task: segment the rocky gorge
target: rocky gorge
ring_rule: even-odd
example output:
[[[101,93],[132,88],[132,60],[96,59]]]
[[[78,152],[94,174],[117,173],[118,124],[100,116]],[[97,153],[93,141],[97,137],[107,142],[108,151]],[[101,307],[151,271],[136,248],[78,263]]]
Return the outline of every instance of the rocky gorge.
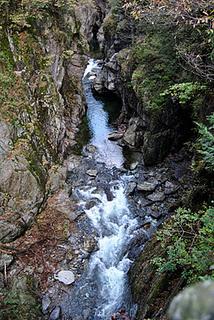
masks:
[[[155,261],[166,256],[167,245],[163,247],[156,233],[157,228],[170,224],[180,207],[200,211],[203,205],[211,206],[212,194],[212,170],[203,168],[198,172],[192,170],[193,162],[200,165],[202,161],[193,149],[195,138],[193,131],[195,120],[207,124],[206,119],[213,111],[212,80],[206,88],[192,89],[198,104],[198,109],[193,111],[184,107],[195,103],[194,99],[187,97],[184,104],[179,102],[178,93],[170,98],[168,93],[165,109],[150,108],[151,100],[148,92],[141,92],[141,69],[145,62],[140,60],[134,44],[142,44],[142,29],[119,2],[93,1],[38,1],[1,2],[1,55],[0,65],[1,75],[0,177],[0,319],[104,319],[129,317],[139,319],[167,319],[167,310],[173,298],[188,282],[182,275],[183,267],[188,269],[192,262],[160,272]],[[212,258],[210,252],[206,251],[210,262],[199,276],[212,275]],[[155,57],[153,63],[159,65],[159,57]],[[88,59],[98,54],[98,61]],[[162,65],[161,75],[167,72]],[[197,225],[196,234],[201,228]],[[173,319],[174,310],[169,319]]]

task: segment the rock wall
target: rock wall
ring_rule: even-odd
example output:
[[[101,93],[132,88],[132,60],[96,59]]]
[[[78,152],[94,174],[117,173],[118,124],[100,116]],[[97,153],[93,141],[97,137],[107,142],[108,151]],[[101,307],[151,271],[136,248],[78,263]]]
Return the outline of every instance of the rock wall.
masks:
[[[173,46],[175,45],[171,38],[172,30],[176,34],[179,41],[185,46],[182,42],[183,36],[179,33],[183,33],[189,32],[189,39],[190,43],[196,38],[192,30],[175,29],[173,25],[167,28],[162,26],[159,31],[157,26],[153,28],[144,21],[140,22],[133,19],[120,4],[112,6],[111,10],[104,20],[100,33],[102,33],[101,41],[104,57],[104,64],[94,83],[94,89],[98,94],[103,95],[115,94],[121,98],[123,104],[122,111],[119,123],[124,122],[127,128],[127,132],[123,141],[129,148],[139,150],[143,153],[145,165],[150,166],[161,162],[170,152],[174,152],[179,150],[184,142],[189,139],[193,125],[193,121],[198,117],[201,112],[207,115],[211,112],[211,105],[207,103],[210,99],[211,90],[208,87],[204,93],[200,95],[200,88],[195,94],[192,92],[191,98],[186,96],[186,102],[180,102],[178,98],[165,94],[165,89],[169,88],[174,83],[176,84],[180,82],[191,86],[191,83],[198,82],[203,84],[203,80],[199,79],[190,73],[191,71],[184,72],[185,67],[180,65]],[[132,137],[130,142],[130,132],[132,132]],[[201,42],[199,39],[193,41]]]
[[[95,4],[89,3],[78,6],[74,6],[69,9],[52,7],[40,9],[31,4],[22,9],[18,6],[11,13],[11,22],[2,19],[1,41],[5,44],[2,52],[3,57],[1,62],[5,77],[5,91],[8,89],[9,103],[2,96],[1,137],[1,200],[4,213],[1,217],[1,240],[10,241],[19,235],[37,212],[43,201],[46,193],[45,187],[50,167],[63,159],[75,143],[75,137],[81,117],[84,112],[84,98],[82,92],[81,81],[86,61],[85,53],[91,40],[90,36],[94,23],[100,23],[100,13]],[[9,212],[15,222],[14,210],[17,214],[17,225],[10,224],[10,218],[4,219]],[[14,90],[17,101],[13,101],[10,90]],[[22,17],[24,10],[26,10],[26,17]],[[50,10],[56,10],[55,15]]]
[[[0,122],[0,259],[3,266],[2,271],[6,272],[14,257],[10,254],[16,254],[17,239],[21,236],[36,222],[37,216],[47,205],[48,197],[54,197],[65,184],[68,161],[64,161],[71,153],[72,148],[76,143],[75,138],[81,118],[85,111],[85,102],[82,90],[82,77],[87,61],[87,55],[96,35],[95,31],[102,22],[105,12],[105,1],[57,2],[47,1],[43,3],[35,0],[22,3],[18,1],[0,4],[1,23],[0,36],[1,44],[0,67],[1,74],[0,85],[1,89],[0,98],[1,109]],[[0,285],[0,293],[2,296],[2,287],[9,282],[0,272],[0,277],[5,279]],[[27,315],[23,315],[23,319],[29,319],[29,309]],[[49,210],[47,214],[54,214],[54,210]],[[13,274],[9,279],[13,283]],[[28,242],[33,237],[29,236]],[[9,259],[5,253],[9,254]],[[0,314],[4,318],[5,314]]]

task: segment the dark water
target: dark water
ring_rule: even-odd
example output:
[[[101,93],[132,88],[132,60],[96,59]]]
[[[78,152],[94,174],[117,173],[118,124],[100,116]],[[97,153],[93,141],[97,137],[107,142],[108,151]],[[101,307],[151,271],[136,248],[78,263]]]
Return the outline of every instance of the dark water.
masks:
[[[114,96],[114,97],[107,99],[100,97],[94,95],[92,91],[91,85],[92,81],[89,76],[85,76],[83,83],[87,106],[87,113],[84,117],[80,126],[79,131],[76,138],[77,143],[73,149],[74,153],[81,155],[84,146],[90,143],[96,146],[100,152],[102,154],[96,158],[103,162],[104,157],[106,157],[106,153],[112,154],[115,158],[117,154],[120,159],[120,154],[122,154],[122,149],[114,142],[108,141],[108,134],[115,130],[114,123],[119,117],[122,105],[120,99]],[[91,62],[90,67],[94,68],[95,73],[99,66],[95,62]],[[123,161],[121,157],[120,161],[118,158],[118,165],[120,166]]]

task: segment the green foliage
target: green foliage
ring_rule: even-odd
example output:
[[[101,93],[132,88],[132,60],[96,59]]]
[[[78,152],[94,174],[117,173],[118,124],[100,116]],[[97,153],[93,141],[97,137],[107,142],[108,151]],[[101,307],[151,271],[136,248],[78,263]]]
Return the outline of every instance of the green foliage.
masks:
[[[152,108],[152,109],[161,107],[165,103],[165,98],[159,94],[171,85],[172,85],[179,68],[176,59],[176,54],[174,48],[174,41],[171,30],[164,29],[158,32],[157,30],[151,32],[141,44],[136,46],[133,51],[133,54],[137,64],[137,68],[135,70],[132,77],[132,84],[137,94],[143,102],[146,108]]]
[[[198,128],[199,136],[198,140],[196,144],[196,149],[202,158],[203,164],[205,168],[206,169],[210,171],[214,171],[214,112],[212,115],[208,117],[208,125],[202,124],[197,123]]]
[[[203,278],[213,278],[214,274],[212,274],[211,268],[214,262],[213,257],[212,247],[214,239],[213,233],[214,229],[214,207],[210,207],[198,212],[191,212],[191,210],[180,208],[176,211],[175,215],[166,223],[164,224],[162,229],[157,233],[158,241],[159,239],[165,252],[165,257],[161,256],[153,259],[153,263],[157,266],[159,271],[163,272],[167,271],[174,272],[177,270],[181,270],[183,278],[190,282],[198,281]]]
[[[172,98],[176,98],[180,104],[185,104],[194,98],[196,94],[206,89],[206,86],[204,85],[200,85],[199,83],[187,82],[183,82],[185,83],[181,83],[170,86],[169,88],[162,93],[160,95],[164,97],[167,96],[171,96]]]

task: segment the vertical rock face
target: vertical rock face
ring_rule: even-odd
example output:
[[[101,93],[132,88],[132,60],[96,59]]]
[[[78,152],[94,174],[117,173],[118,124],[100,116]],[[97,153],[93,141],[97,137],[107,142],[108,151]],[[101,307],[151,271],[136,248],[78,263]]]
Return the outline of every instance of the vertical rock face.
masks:
[[[22,235],[33,223],[45,205],[49,193],[57,192],[62,183],[57,180],[61,171],[64,180],[66,175],[65,170],[59,168],[75,143],[75,138],[81,118],[85,111],[85,103],[82,91],[82,82],[83,71],[87,62],[87,53],[97,38],[97,32],[105,13],[105,1],[79,1],[78,4],[72,1],[59,2],[47,1],[42,2],[34,0],[14,3],[9,2],[0,4],[0,40],[1,44],[0,71],[2,75],[0,79],[0,107],[1,111],[0,120],[0,243],[7,250],[8,242],[13,247],[13,241]],[[38,314],[30,316],[27,309],[27,316],[24,312],[19,317],[23,319],[38,319]],[[20,281],[23,285],[23,291],[26,291],[27,280]],[[52,181],[53,171],[56,177]]]
[[[136,139],[134,145],[124,141],[128,147],[141,149],[144,157],[144,161],[146,165],[152,165],[161,162],[169,153],[179,149],[190,135],[190,131],[193,125],[194,99],[198,109],[203,110],[207,109],[205,113],[210,114],[210,106],[206,106],[207,102],[200,103],[197,97],[193,95],[188,101],[182,102],[176,96],[163,94],[174,84],[188,85],[197,81],[189,69],[186,75],[183,71],[183,67],[178,59],[179,54],[176,51],[176,46],[171,38],[170,33],[174,30],[177,35],[181,38],[180,30],[175,30],[171,27],[161,30],[158,26],[154,27],[142,19],[142,21],[132,19],[127,10],[123,8],[119,3],[114,2],[110,11],[104,20],[100,33],[100,39],[105,58],[102,70],[95,80],[94,85],[94,90],[101,94],[110,94],[114,93],[120,97],[123,103],[122,114],[120,120],[125,120],[127,124],[131,118],[139,118],[139,124],[136,128]],[[191,43],[195,36],[193,30],[185,30],[191,34],[188,39]],[[180,39],[181,45],[185,46],[185,42]],[[199,82],[203,83],[203,79],[199,79]],[[134,129],[130,127],[129,131]],[[210,94],[208,88],[207,93]]]
[[[67,155],[75,142],[75,138],[84,108],[84,101],[81,83],[84,68],[87,60],[86,55],[89,46],[96,34],[92,34],[95,26],[99,27],[104,15],[104,2],[100,1],[82,2],[77,5],[71,4],[56,6],[50,2],[43,6],[39,6],[35,0],[22,6],[7,6],[9,17],[3,14],[5,9],[2,4],[0,8],[2,12],[0,37],[3,44],[0,66],[5,77],[0,84],[3,89],[1,100],[0,139],[0,190],[1,194],[0,241],[6,242],[12,240],[22,233],[39,210],[44,200],[47,191],[45,187],[48,176],[48,171],[52,165],[61,160]]]

